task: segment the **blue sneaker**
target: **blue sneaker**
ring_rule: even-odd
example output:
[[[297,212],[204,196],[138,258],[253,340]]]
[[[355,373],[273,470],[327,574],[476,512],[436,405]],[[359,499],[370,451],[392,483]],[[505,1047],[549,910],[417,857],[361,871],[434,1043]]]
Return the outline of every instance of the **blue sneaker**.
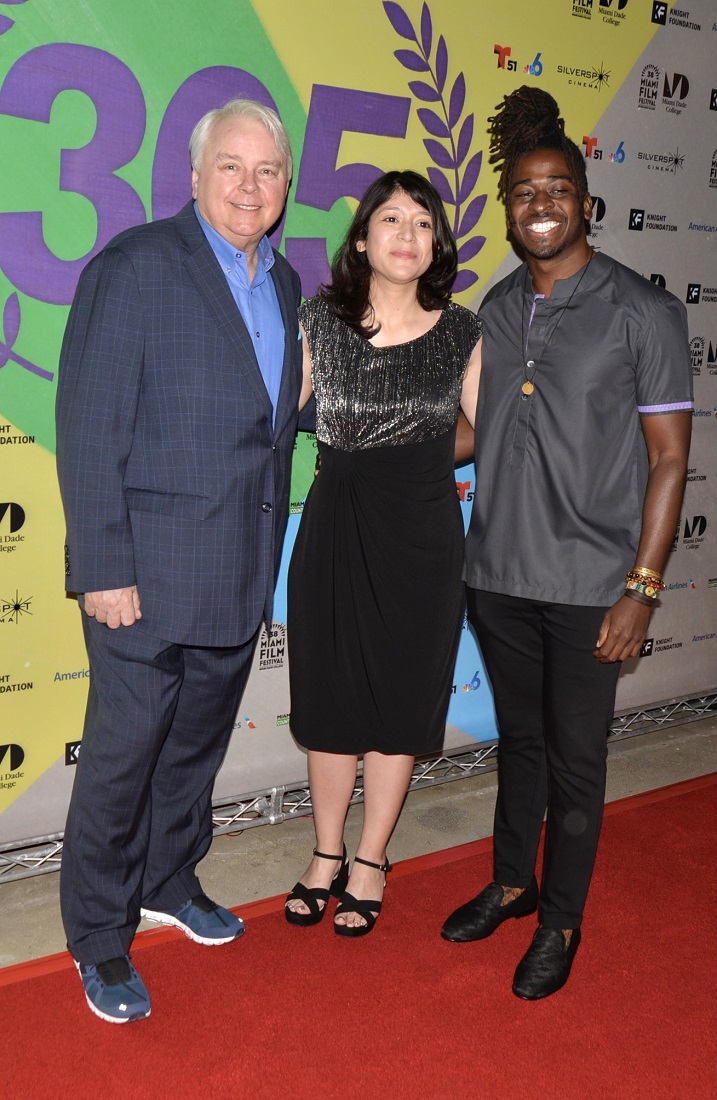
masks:
[[[92,1012],[102,1019],[111,1023],[123,1023],[136,1021],[148,1017],[151,1011],[149,994],[141,978],[131,963],[128,955],[123,955],[96,965],[83,964],[75,960],[84,988],[87,1002]]]
[[[189,900],[173,913],[141,909],[141,915],[146,919],[153,922],[178,927],[194,942],[204,945],[219,945],[228,943],[244,934],[245,928],[243,921],[225,908],[218,905],[202,893]]]

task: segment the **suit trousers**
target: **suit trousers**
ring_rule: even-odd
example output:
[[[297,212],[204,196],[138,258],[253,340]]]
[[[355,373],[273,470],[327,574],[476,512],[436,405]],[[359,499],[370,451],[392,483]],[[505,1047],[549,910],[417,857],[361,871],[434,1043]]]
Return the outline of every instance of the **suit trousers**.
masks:
[[[224,648],[191,647],[154,639],[140,627],[123,627],[113,630],[82,613],[90,667],[90,687],[84,730],[64,838],[60,885],[62,915],[70,953],[81,963],[95,964],[127,953],[140,919],[140,906],[162,911],[173,911],[202,890],[194,869],[209,849],[212,834],[211,799],[215,777],[226,753],[235,718],[250,671],[258,633],[244,646]]]
[[[546,836],[538,916],[542,925],[557,929],[579,928],[594,865],[604,806],[608,728],[613,715],[620,664],[603,664],[592,656],[606,608],[549,603],[467,588],[468,618],[476,633],[493,690],[499,729],[498,758],[498,787],[494,831],[494,881],[508,887],[527,887],[534,873],[542,824],[547,809]]]

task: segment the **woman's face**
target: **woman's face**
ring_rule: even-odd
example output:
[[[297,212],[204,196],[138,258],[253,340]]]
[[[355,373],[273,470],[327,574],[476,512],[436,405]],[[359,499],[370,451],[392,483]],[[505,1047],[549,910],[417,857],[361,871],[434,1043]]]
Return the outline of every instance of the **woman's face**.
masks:
[[[366,252],[373,278],[400,285],[416,283],[432,263],[434,230],[433,221],[427,210],[418,204],[403,191],[397,189],[387,201],[376,209],[369,220],[366,240],[357,242],[357,250]]]

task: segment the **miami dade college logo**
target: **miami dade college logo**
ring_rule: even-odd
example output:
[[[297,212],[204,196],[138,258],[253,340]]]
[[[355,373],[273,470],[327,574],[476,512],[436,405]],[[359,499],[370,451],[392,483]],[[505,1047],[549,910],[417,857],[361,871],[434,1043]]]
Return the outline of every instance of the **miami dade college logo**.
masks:
[[[672,77],[665,73],[662,94],[662,101],[668,113],[679,115],[686,106],[686,101],[690,87],[688,78],[681,73],[674,73]]]
[[[16,744],[0,745],[0,768],[5,767],[9,765],[9,773],[17,772],[21,767],[25,758],[25,754],[23,748]]]
[[[14,502],[0,502],[0,525],[7,518],[9,521],[9,529],[11,534],[14,534],[22,528],[26,519],[24,509],[18,504]]]

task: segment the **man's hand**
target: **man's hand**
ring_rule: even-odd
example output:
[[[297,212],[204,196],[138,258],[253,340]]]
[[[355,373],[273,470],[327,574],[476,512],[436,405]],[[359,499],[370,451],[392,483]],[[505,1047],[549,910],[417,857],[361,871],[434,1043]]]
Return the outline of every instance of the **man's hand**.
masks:
[[[89,593],[84,593],[84,612],[112,629],[116,629],[120,626],[132,626],[136,620],[141,619],[140,600],[136,585],[128,588]]]
[[[611,663],[639,656],[649,625],[653,608],[624,595],[607,611],[601,625],[596,649],[592,655],[602,663]]]

